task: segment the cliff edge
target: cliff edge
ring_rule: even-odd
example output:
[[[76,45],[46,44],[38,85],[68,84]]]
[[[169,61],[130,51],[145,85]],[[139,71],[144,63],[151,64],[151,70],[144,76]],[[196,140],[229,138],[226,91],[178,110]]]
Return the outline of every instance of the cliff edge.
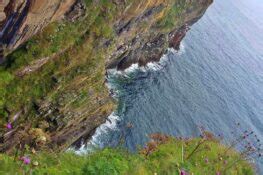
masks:
[[[152,61],[158,61],[166,51],[169,46],[178,50],[181,41],[192,24],[202,17],[213,0],[147,0],[143,1],[135,0],[111,0],[107,1],[101,0],[85,0],[81,1],[69,0],[5,0],[0,2],[0,39],[3,62],[0,67],[0,123],[6,127],[0,128],[1,138],[0,151],[5,152],[13,152],[15,148],[22,149],[27,145],[36,149],[51,149],[57,151],[63,150],[83,139],[88,139],[99,125],[105,122],[107,117],[114,109],[116,105],[114,101],[110,96],[105,85],[105,69],[115,68],[121,70],[125,69],[135,62],[142,66]]]

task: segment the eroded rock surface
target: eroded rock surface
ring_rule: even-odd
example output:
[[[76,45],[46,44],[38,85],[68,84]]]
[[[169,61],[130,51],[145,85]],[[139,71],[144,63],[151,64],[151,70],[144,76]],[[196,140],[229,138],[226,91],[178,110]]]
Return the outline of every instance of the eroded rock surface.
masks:
[[[107,116],[113,111],[116,106],[105,85],[105,69],[114,68],[121,70],[128,68],[131,64],[138,63],[141,67],[152,61],[159,61],[162,55],[166,52],[168,47],[179,49],[180,43],[193,23],[200,19],[213,0],[132,0],[128,1],[120,0],[99,1],[101,0],[87,1],[84,5],[82,1],[66,0],[5,0],[0,2],[1,16],[1,31],[0,36],[2,44],[0,51],[6,49],[13,50],[37,33],[32,39],[15,52],[8,55],[4,70],[0,70],[0,75],[7,75],[0,87],[0,111],[0,115],[5,116],[5,120],[0,120],[1,123],[10,122],[14,125],[10,132],[0,128],[1,140],[0,151],[11,152],[14,147],[20,147],[27,144],[37,149],[45,148],[59,151],[64,150],[83,139],[89,139],[96,128],[106,121]],[[37,145],[36,138],[31,137],[33,131],[41,131],[46,139],[45,144]],[[48,24],[61,18],[67,13],[66,21],[62,21],[56,25]],[[14,121],[14,117],[19,111],[19,118]]]
[[[0,41],[7,49],[12,50],[16,49],[20,45],[26,41],[42,29],[48,24],[63,17],[65,13],[69,11],[72,6],[77,0],[2,0],[0,3]]]

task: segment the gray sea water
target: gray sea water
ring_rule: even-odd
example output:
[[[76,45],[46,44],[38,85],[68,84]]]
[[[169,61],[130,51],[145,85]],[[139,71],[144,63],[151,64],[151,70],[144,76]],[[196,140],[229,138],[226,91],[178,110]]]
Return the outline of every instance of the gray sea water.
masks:
[[[135,150],[140,145],[144,145],[148,140],[148,134],[159,132],[177,136],[199,136],[199,125],[214,133],[223,135],[226,141],[233,139],[232,131],[241,133],[245,129],[252,130],[263,140],[263,0],[216,0],[204,16],[192,28],[183,41],[179,53],[168,51],[167,55],[163,57],[161,62],[157,64],[150,64],[145,68],[139,68],[134,65],[124,72],[111,71],[109,79],[110,86],[119,102],[118,110],[109,117],[109,121],[100,127],[92,138],[91,143],[101,147],[110,146],[115,146],[121,143],[130,150]],[[237,127],[236,123],[240,123],[240,127]]]

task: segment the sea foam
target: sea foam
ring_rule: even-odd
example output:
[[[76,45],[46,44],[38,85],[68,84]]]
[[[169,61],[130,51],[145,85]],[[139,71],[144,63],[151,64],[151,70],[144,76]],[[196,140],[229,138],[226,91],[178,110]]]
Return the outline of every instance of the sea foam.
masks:
[[[117,128],[117,123],[120,119],[120,118],[117,114],[113,112],[107,119],[106,122],[98,127],[88,143],[82,145],[82,147],[78,150],[75,152],[78,154],[84,154],[90,152],[95,148],[102,148],[103,146],[100,141],[100,137],[103,135],[106,135],[109,131],[116,130]]]
[[[172,48],[169,48],[166,54],[165,54],[160,58],[159,62],[149,62],[144,66],[139,66],[139,64],[137,63],[133,64],[124,70],[117,70],[116,68],[112,69],[108,69],[107,72],[109,76],[130,76],[128,75],[137,71],[145,72],[148,71],[158,71],[164,68],[164,67],[167,63],[168,57],[169,54],[180,55],[184,53],[185,52],[185,48],[184,43],[181,43],[180,48],[178,51]]]
[[[124,77],[129,78],[130,74],[131,74],[138,71],[144,72],[151,71],[158,71],[164,68],[169,58],[169,54],[182,54],[184,51],[184,44],[181,44],[180,49],[179,51],[169,48],[166,54],[165,54],[161,57],[159,62],[150,62],[145,65],[140,67],[139,64],[133,64],[129,67],[126,69],[121,71],[116,69],[108,69],[107,72],[107,78],[106,76],[107,81],[106,85],[108,88],[111,95],[117,99],[119,94],[118,87],[114,81],[113,79],[117,77]],[[84,154],[90,152],[95,148],[103,148],[103,143],[101,143],[101,137],[106,136],[109,131],[113,131],[119,129],[117,128],[117,124],[121,119],[121,117],[115,112],[113,112],[109,117],[108,115],[107,121],[103,124],[98,127],[88,143],[84,144],[83,145],[80,149],[75,152],[78,154]]]

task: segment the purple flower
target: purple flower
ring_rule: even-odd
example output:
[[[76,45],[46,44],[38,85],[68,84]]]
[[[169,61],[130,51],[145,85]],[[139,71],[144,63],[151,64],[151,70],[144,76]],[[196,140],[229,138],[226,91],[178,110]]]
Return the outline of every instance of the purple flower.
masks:
[[[12,124],[10,123],[9,122],[6,126],[6,128],[10,130],[11,128],[12,130]]]
[[[22,157],[22,159],[20,159],[24,162],[23,163],[27,165],[30,164],[31,161],[29,157]]]
[[[209,163],[209,159],[207,158],[205,158],[205,163]]]
[[[216,172],[216,175],[221,175],[221,173],[220,172]]]
[[[187,174],[184,170],[180,170],[180,175],[187,175]]]

